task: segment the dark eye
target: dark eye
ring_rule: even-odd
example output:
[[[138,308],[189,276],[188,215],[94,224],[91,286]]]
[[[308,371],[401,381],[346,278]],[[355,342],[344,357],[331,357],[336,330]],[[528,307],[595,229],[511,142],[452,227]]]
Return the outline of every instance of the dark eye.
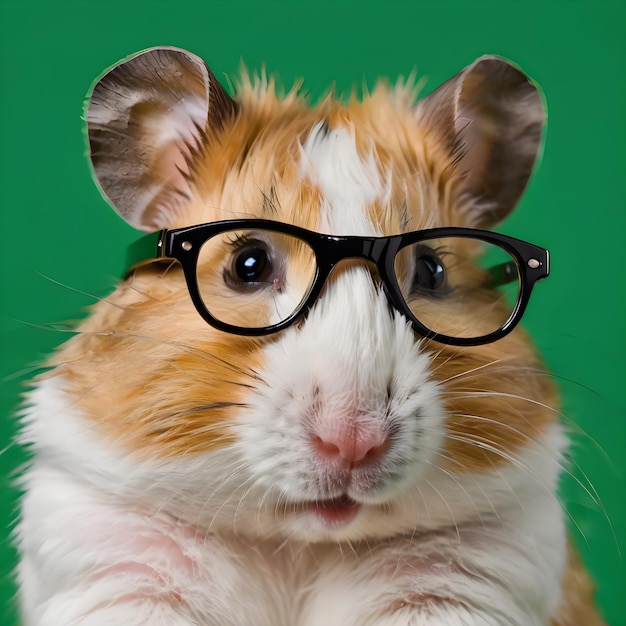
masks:
[[[229,287],[236,289],[267,286],[276,282],[275,274],[270,253],[265,242],[258,240],[246,239],[242,238],[232,244],[234,248],[231,254],[229,264],[224,271],[224,280]]]
[[[264,248],[254,245],[247,245],[236,253],[233,260],[234,277],[241,282],[250,283],[261,282],[271,267],[267,252]]]
[[[427,292],[431,293],[444,290],[446,286],[446,272],[442,261],[436,251],[424,245],[418,245],[415,251],[413,285],[413,290],[417,292]]]

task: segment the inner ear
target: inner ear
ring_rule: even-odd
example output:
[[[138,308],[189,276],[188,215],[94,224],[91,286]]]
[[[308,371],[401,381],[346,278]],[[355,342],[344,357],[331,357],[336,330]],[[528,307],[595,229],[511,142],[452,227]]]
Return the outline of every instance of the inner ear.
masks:
[[[190,200],[191,162],[209,136],[219,131],[225,120],[236,111],[236,105],[200,58],[186,51],[174,48],[153,48],[124,60],[102,76],[93,88],[86,111],[91,161],[95,177],[104,195],[123,218],[132,225],[143,230],[152,231],[168,225],[184,203]]]
[[[527,184],[541,149],[542,131],[545,118],[545,110],[542,97],[536,86],[516,67],[503,59],[493,56],[484,56],[418,103],[417,110],[425,124],[433,129],[447,145],[461,180],[462,193],[471,199],[473,207],[472,217],[475,225],[489,228],[507,216],[517,203]]]

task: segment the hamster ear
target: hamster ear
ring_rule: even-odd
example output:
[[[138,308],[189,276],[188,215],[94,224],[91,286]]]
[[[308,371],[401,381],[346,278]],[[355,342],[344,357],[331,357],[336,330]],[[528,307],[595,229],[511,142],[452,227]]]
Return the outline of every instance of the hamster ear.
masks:
[[[186,51],[169,47],[160,47],[147,50],[122,61],[104,74],[93,87],[86,109],[86,115],[91,161],[95,177],[103,194],[116,210],[129,223],[140,230],[153,231],[168,226],[181,204],[189,198],[190,161],[207,137],[211,136],[238,107],[201,59]]]
[[[457,169],[462,177],[462,192],[473,200],[476,213],[473,217],[474,226],[489,227],[506,217],[516,204],[527,184],[541,149],[542,131],[545,119],[545,110],[542,96],[536,86],[517,68],[498,56],[483,56],[416,104],[417,116],[446,143]]]

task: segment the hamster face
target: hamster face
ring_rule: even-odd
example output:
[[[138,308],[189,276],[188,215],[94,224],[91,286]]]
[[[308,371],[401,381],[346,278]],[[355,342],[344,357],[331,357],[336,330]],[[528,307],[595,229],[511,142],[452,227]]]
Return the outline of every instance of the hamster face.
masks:
[[[202,528],[235,530],[240,534],[311,542],[357,540],[419,531],[472,519],[494,518],[511,505],[523,508],[525,493],[554,489],[563,441],[557,422],[557,397],[525,332],[519,328],[498,342],[472,347],[445,346],[416,335],[409,322],[391,307],[371,266],[355,259],[337,266],[307,317],[285,330],[259,339],[224,333],[204,323],[191,303],[180,266],[147,266],[137,270],[101,303],[56,358],[50,380],[57,381],[90,433],[89,457],[114,455],[116,463],[91,476],[106,485],[105,472],[116,472],[114,492]],[[145,230],[180,227],[233,218],[265,218],[335,235],[387,235],[440,226],[486,227],[510,210],[530,174],[538,146],[543,109],[520,72],[491,57],[416,107],[408,88],[379,86],[362,102],[342,103],[329,98],[312,108],[294,92],[278,98],[272,84],[244,80],[233,102],[206,73],[208,105],[198,80],[201,64],[187,53],[183,59],[193,95],[175,93],[176,107],[166,101],[176,90],[164,84],[165,96],[136,97],[126,114],[127,141],[149,146],[150,163],[126,166],[107,130],[123,107],[113,101],[119,72],[137,73],[136,84],[143,80],[134,60],[115,69],[96,86],[88,114],[95,174],[103,190],[128,221]],[[522,86],[525,108],[493,122],[518,124],[514,131],[499,130],[482,143],[475,137],[491,126],[479,116],[493,104],[471,101],[475,83]],[[296,255],[286,260],[295,282],[309,270]],[[159,52],[165,68],[179,52]],[[511,199],[497,186],[517,189]],[[134,197],[130,210],[119,198]]]

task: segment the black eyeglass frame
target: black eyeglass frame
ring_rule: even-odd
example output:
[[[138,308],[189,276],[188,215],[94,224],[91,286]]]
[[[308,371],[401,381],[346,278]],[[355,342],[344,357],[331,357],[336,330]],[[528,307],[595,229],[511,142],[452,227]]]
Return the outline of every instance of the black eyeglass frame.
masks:
[[[145,264],[175,260],[181,265],[192,302],[200,315],[208,324],[221,331],[244,336],[263,336],[285,329],[307,313],[319,296],[329,276],[338,263],[346,259],[365,259],[376,266],[385,295],[392,306],[409,320],[418,334],[433,341],[456,346],[472,346],[490,343],[508,335],[519,322],[527,306],[535,283],[549,275],[549,254],[548,250],[509,236],[480,229],[453,227],[432,228],[387,236],[338,236],[319,233],[293,225],[266,219],[233,219],[162,231],[144,237],[129,247],[127,275]],[[420,242],[443,237],[469,238],[493,244],[507,251],[516,261],[520,283],[520,289],[515,308],[505,324],[498,330],[479,337],[453,337],[432,331],[421,323],[411,311],[402,295],[394,270],[395,258],[404,247]],[[310,289],[298,307],[289,317],[274,325],[257,328],[240,327],[223,322],[209,312],[200,294],[197,279],[197,262],[202,245],[212,237],[231,230],[257,230],[271,231],[295,237],[307,243],[314,253],[316,261],[316,271]]]

